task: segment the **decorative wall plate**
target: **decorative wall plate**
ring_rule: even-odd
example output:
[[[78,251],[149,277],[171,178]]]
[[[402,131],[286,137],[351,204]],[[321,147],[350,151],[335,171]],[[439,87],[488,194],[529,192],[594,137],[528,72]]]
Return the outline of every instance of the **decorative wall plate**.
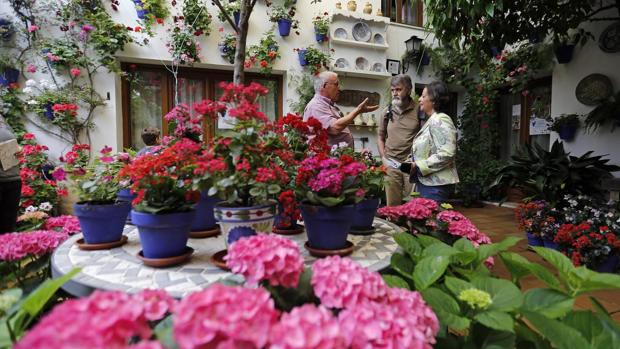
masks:
[[[596,106],[613,94],[613,87],[610,79],[604,75],[595,73],[587,76],[579,82],[576,88],[575,94],[578,101],[585,105],[592,106]]]
[[[352,32],[353,38],[357,41],[367,42],[371,39],[372,33],[370,28],[366,23],[362,22],[357,22],[353,27]]]
[[[335,62],[334,66],[338,68],[345,69],[349,68],[349,62],[344,58],[338,58]]]
[[[385,72],[385,69],[382,63],[374,63],[372,67],[372,71],[379,72]]]
[[[346,39],[348,38],[348,34],[345,28],[337,28],[334,32],[334,37],[340,39]]]
[[[373,37],[373,41],[375,44],[379,44],[381,45],[385,44],[385,39],[382,34],[378,33],[376,33]]]
[[[610,25],[600,34],[599,39],[599,46],[603,52],[612,53],[620,52],[620,22],[615,22]]]
[[[369,63],[367,59],[363,57],[358,57],[355,62],[356,66],[356,69],[361,70],[367,70],[369,66]]]

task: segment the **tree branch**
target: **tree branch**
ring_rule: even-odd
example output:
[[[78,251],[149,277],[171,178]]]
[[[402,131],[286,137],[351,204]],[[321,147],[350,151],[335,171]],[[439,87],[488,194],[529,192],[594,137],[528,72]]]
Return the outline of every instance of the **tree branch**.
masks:
[[[228,22],[230,24],[237,34],[239,34],[240,30],[238,26],[235,23],[230,17],[226,10],[224,8],[220,1],[221,0],[213,0],[213,3],[218,7],[220,11],[224,16]]]

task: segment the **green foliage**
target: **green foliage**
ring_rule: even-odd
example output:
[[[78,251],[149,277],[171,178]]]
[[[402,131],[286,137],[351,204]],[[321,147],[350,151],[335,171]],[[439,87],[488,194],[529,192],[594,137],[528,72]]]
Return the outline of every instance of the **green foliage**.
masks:
[[[304,56],[307,63],[306,68],[309,68],[311,75],[316,75],[323,67],[327,68],[332,58],[329,52],[325,52],[319,49],[309,45],[306,49],[298,49],[298,51],[305,50]]]
[[[86,21],[92,24],[96,29],[90,35],[91,42],[98,55],[98,59],[101,64],[107,67],[109,71],[119,73],[120,69],[117,63],[116,56],[117,52],[122,51],[127,44],[135,42],[127,29],[123,24],[114,22],[106,11],[100,8],[97,11],[87,12],[85,16]]]
[[[605,190],[601,185],[601,181],[612,176],[611,172],[616,172],[620,170],[619,166],[608,164],[609,160],[599,156],[592,156],[592,150],[579,157],[572,156],[564,150],[563,143],[556,141],[552,146],[551,150],[547,151],[537,144],[531,145],[526,145],[517,151],[511,158],[511,162],[499,170],[491,188],[504,187],[513,187],[521,189],[527,195],[527,199],[538,200],[544,200],[552,204],[568,194],[582,194],[594,197],[601,197],[605,194]]]
[[[592,110],[587,116],[585,120],[585,126],[588,131],[595,131],[600,126],[604,126],[611,123],[611,127],[610,131],[613,132],[620,124],[620,91],[610,97]]]
[[[578,128],[580,124],[579,115],[575,114],[562,114],[557,117],[552,119],[552,123],[549,127],[550,130],[557,132],[559,132],[562,127],[567,127]]]
[[[266,32],[263,36],[258,44],[250,46],[248,50],[248,56],[250,57],[250,61],[258,63],[260,72],[264,74],[268,74],[272,72],[273,65],[280,56],[279,49],[279,45],[273,33],[274,32]]]
[[[148,12],[143,20],[144,26],[147,31],[151,32],[152,27],[156,22],[157,18],[158,19],[164,20],[169,14],[169,10],[166,0],[142,0],[142,6],[140,7]],[[136,5],[137,8],[141,6]]]
[[[437,347],[448,348],[552,348],[601,348],[614,347],[620,338],[620,328],[609,316],[606,310],[593,299],[596,311],[572,311],[576,297],[585,293],[605,289],[620,289],[620,276],[593,272],[583,267],[575,268],[567,257],[556,251],[537,247],[533,249],[557,270],[558,278],[554,276],[553,271],[506,250],[516,243],[516,239],[507,239],[499,243],[485,245],[475,248],[465,239],[460,239],[451,247],[429,236],[400,233],[395,235],[395,240],[406,254],[395,253],[392,257],[391,264],[394,275],[383,275],[390,286],[418,290],[439,318],[442,329],[437,339]],[[511,275],[512,281],[496,278],[489,273],[484,264],[485,258],[500,254]],[[534,275],[552,288],[531,289],[524,293],[519,288],[518,280],[528,275]],[[468,254],[473,254],[473,258],[462,258]]]
[[[298,96],[295,100],[289,100],[289,106],[292,112],[300,115],[303,114],[305,108],[308,102],[312,99],[315,94],[313,77],[308,73],[303,73],[300,75],[293,75],[289,82],[289,86],[294,86],[295,91]]]
[[[222,56],[231,64],[233,64],[235,59],[236,49],[237,36],[233,34],[226,34],[223,38],[218,45],[220,49]]]
[[[183,3],[182,13],[184,18],[184,22],[192,29],[194,33],[199,32],[204,35],[208,36],[210,32],[211,16],[207,9],[207,5],[204,1],[200,0],[185,0]]]
[[[324,14],[320,14],[314,17],[312,20],[313,26],[314,24],[315,33],[319,34],[323,34],[326,35],[329,31],[329,27],[331,20],[330,15],[326,12],[322,13]]]
[[[233,14],[240,11],[240,2],[238,1],[230,1],[226,2],[223,2],[222,5],[224,9],[224,11],[219,11],[217,16],[220,21],[223,22],[227,22],[226,18],[224,14],[225,12],[233,21]]]

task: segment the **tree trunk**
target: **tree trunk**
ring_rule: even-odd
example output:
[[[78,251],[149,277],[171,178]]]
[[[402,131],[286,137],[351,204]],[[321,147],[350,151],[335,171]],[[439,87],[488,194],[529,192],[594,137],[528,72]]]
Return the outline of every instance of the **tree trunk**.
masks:
[[[241,0],[240,12],[239,31],[236,44],[236,50],[234,64],[233,82],[236,84],[243,84],[245,81],[244,66],[246,51],[246,44],[249,24],[249,20],[253,7],[254,1],[250,0]]]

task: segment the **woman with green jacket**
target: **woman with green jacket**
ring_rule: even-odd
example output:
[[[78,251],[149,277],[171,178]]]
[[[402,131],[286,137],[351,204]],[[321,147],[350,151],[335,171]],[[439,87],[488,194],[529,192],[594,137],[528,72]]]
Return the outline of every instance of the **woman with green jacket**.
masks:
[[[459,182],[455,163],[457,131],[451,118],[445,113],[449,102],[449,93],[446,84],[442,82],[433,82],[424,88],[419,101],[420,110],[427,114],[427,120],[413,140],[412,151],[412,162],[404,164],[403,172],[409,170],[411,182],[415,183],[416,190],[422,197],[439,201],[446,201],[454,190],[454,185]]]

